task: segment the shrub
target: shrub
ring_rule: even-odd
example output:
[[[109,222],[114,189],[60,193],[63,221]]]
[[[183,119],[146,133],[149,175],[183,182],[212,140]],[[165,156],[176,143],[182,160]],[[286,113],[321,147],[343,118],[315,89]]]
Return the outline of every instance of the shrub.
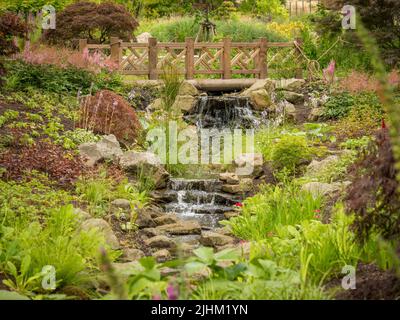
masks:
[[[36,171],[48,174],[48,176],[62,186],[70,186],[80,176],[83,171],[84,166],[79,158],[74,158],[74,155],[67,152],[61,147],[45,141],[43,140],[39,140],[32,145],[6,149],[4,153],[0,154],[0,166],[4,171],[3,176],[7,179],[22,180],[26,174],[32,171]]]
[[[19,49],[14,41],[14,37],[20,37],[25,36],[27,31],[27,27],[25,23],[16,15],[11,13],[0,13],[0,58],[1,60],[1,56],[5,56],[13,54],[19,51]],[[5,74],[5,70],[2,61],[0,60],[0,85],[2,81],[2,78]]]
[[[271,157],[274,167],[279,170],[285,169],[289,173],[296,173],[300,164],[311,160],[312,154],[311,150],[308,146],[306,138],[301,136],[291,136],[287,135],[282,137],[273,147]]]
[[[48,31],[45,35],[45,38],[54,43],[58,43],[66,41],[72,41],[73,39],[86,38],[90,39],[91,41],[103,43],[108,40],[112,35],[127,40],[131,40],[133,32],[137,27],[138,23],[122,5],[115,4],[109,1],[98,4],[93,2],[79,1],[70,5],[57,15],[57,29]]]
[[[331,96],[327,102],[324,106],[324,114],[323,114],[326,119],[339,119],[347,116],[351,109],[354,105],[354,97],[347,92],[343,92],[336,95]]]
[[[399,185],[396,179],[397,170],[387,129],[383,129],[377,135],[376,143],[372,144],[368,153],[354,165],[352,172],[356,176],[349,190],[347,199],[348,211],[356,214],[355,229],[361,240],[366,240],[372,233],[376,232],[387,238],[398,238],[400,231],[400,201],[398,191]]]
[[[134,110],[125,99],[111,91],[107,90],[103,90],[98,92],[95,96],[90,96],[83,99],[81,109],[79,126],[84,129],[103,134],[114,134],[119,141],[129,144],[133,143],[137,138],[141,129],[141,125]]]
[[[74,95],[83,94],[89,94],[91,90],[96,91],[106,88],[120,90],[122,85],[119,77],[114,74],[101,73],[97,75],[82,69],[79,69],[75,67],[61,68],[51,65],[42,65],[30,64],[18,61],[7,64],[8,75],[6,79],[6,89],[16,91],[26,91],[30,88],[34,88],[42,90],[46,92],[65,93],[69,93]]]

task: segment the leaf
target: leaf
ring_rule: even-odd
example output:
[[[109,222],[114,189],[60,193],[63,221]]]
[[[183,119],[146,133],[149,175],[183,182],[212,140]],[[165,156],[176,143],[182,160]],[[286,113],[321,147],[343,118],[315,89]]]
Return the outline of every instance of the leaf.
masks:
[[[203,262],[208,265],[212,264],[214,260],[214,250],[211,248],[206,247],[202,247],[193,251],[194,254]]]
[[[140,258],[139,263],[147,270],[153,269],[156,265],[156,259],[155,261],[154,257],[145,257],[141,259]]]
[[[20,271],[22,275],[26,275],[28,273],[30,266],[31,262],[31,258],[30,255],[26,255],[22,260],[21,264]]]
[[[203,263],[199,262],[190,262],[185,265],[185,269],[188,273],[190,275],[201,271],[207,268],[207,265]]]
[[[217,261],[235,261],[239,259],[241,255],[239,251],[240,250],[229,248],[219,252],[214,255],[214,259]]]
[[[0,290],[0,300],[31,300],[27,297],[19,294],[20,293],[10,291],[2,290]]]
[[[9,272],[16,278],[17,278],[18,274],[16,266],[10,261],[7,261],[7,267]]]

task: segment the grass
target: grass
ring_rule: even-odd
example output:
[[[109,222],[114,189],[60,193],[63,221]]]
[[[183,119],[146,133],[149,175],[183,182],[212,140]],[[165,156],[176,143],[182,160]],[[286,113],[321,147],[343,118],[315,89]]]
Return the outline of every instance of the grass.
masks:
[[[257,194],[253,197],[245,200],[242,215],[232,219],[228,222],[224,222],[231,228],[233,233],[241,239],[248,240],[262,240],[272,236],[276,231],[278,227],[286,225],[295,225],[300,223],[305,220],[313,219],[317,214],[316,212],[321,209],[323,203],[321,198],[314,198],[310,193],[302,191],[296,185],[292,184],[284,187],[278,186],[266,186]]]

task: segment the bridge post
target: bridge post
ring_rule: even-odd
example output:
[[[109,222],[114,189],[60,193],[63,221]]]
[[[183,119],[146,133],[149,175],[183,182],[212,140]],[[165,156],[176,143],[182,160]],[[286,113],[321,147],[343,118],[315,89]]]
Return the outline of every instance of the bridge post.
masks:
[[[111,61],[119,65],[117,66],[120,67],[120,55],[121,57],[120,50],[120,41],[118,37],[110,37],[111,56]]]
[[[229,38],[224,38],[223,41],[223,78],[226,79],[230,79],[232,78],[231,61],[231,39]]]
[[[194,64],[194,57],[195,53],[194,46],[194,38],[186,38],[186,54],[185,58],[186,70],[186,79],[189,80],[195,79],[194,78],[195,69]]]
[[[298,79],[303,79],[303,70],[302,65],[299,61],[297,70],[296,68],[296,73],[295,77]],[[302,54],[300,50],[296,46],[296,55],[299,60],[300,60],[302,58]],[[295,41],[297,44],[297,46],[301,48],[303,42],[301,38],[296,38]]]
[[[257,64],[256,68],[260,71],[259,72],[258,74],[260,79],[264,79],[267,78],[268,73],[267,66],[267,58],[268,40],[265,38],[260,38],[260,51],[258,57]]]
[[[149,38],[149,43],[148,41],[149,48],[148,52],[149,68],[149,79],[152,80],[157,80],[158,78],[157,65],[158,59],[157,40],[156,38]]]
[[[88,43],[87,40],[88,39],[79,39],[79,49],[80,53],[83,53],[86,48]]]

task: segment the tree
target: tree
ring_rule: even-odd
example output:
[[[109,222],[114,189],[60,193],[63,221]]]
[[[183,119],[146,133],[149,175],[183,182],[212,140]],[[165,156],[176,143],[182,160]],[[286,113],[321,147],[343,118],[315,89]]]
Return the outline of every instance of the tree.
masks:
[[[12,13],[7,12],[0,15],[0,56],[7,56],[12,54],[18,52],[19,49],[14,41],[14,37],[22,37],[26,34],[27,28],[25,22],[16,15]],[[0,59],[0,77],[5,74],[5,70]]]
[[[57,29],[46,31],[44,38],[53,43],[66,42],[81,38],[87,38],[92,42],[103,43],[108,40],[111,36],[115,36],[125,40],[129,40],[133,38],[133,31],[137,28],[138,24],[134,17],[126,10],[124,6],[109,2],[105,2],[98,4],[92,2],[80,1],[66,7],[61,13],[57,14]]]
[[[382,53],[386,64],[392,67],[394,67],[400,63],[400,1],[396,0],[352,0],[351,5],[355,7],[358,14],[363,24],[372,34],[377,41]],[[341,17],[338,13],[344,5],[349,3],[345,0],[325,0],[323,4],[325,8],[331,11],[322,15],[318,22],[322,26],[321,30],[330,31],[334,33],[342,32],[341,25]]]

